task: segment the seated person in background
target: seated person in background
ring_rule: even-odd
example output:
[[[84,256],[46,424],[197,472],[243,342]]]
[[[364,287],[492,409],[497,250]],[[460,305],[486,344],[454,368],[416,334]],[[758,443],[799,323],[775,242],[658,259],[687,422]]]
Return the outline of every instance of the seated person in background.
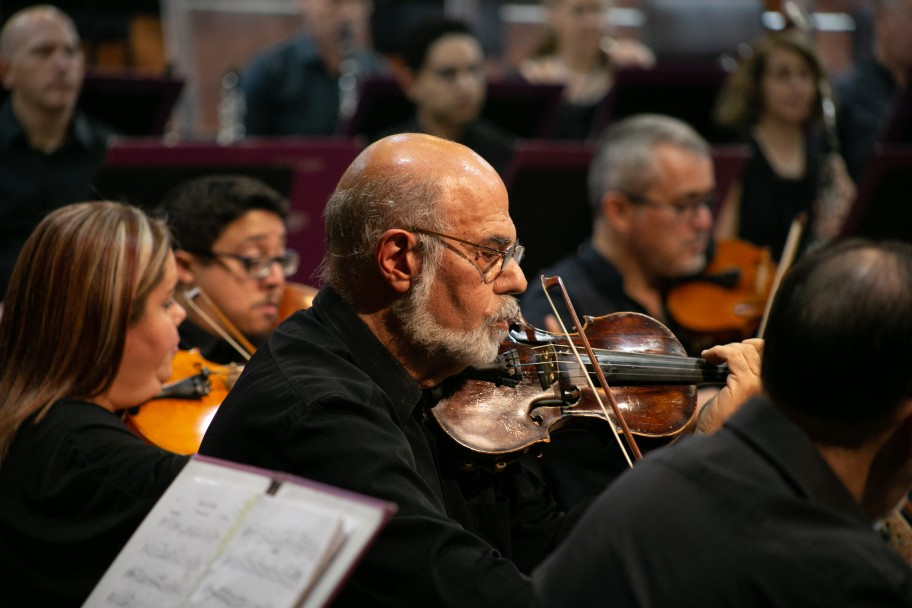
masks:
[[[10,95],[0,107],[0,250],[0,301],[3,297],[19,251],[28,237],[46,213],[61,206],[91,198],[93,176],[104,164],[107,139],[111,132],[107,127],[75,110],[83,82],[85,67],[79,36],[71,19],[57,8],[44,4],[30,7],[13,14],[0,31],[0,79]]]
[[[401,56],[403,64],[399,78],[404,93],[415,106],[414,117],[385,131],[384,135],[409,132],[426,133],[461,143],[478,153],[502,175],[513,152],[514,137],[480,117],[486,94],[486,80],[484,72],[484,55],[479,41],[465,23],[437,16],[433,16],[420,22],[403,36]]]
[[[872,523],[892,511],[912,484],[912,359],[908,346],[912,336],[912,250],[908,244],[846,241],[800,259],[778,289],[766,329],[762,368],[763,397],[745,404],[716,435],[692,438],[647,457],[597,498],[573,532],[533,576],[540,606],[700,606],[704,607],[833,606],[912,606],[912,571],[873,530]]]
[[[909,76],[912,64],[912,0],[874,0],[874,38],[873,57],[860,61],[837,85],[838,111],[838,134],[850,175],[857,182],[861,179],[865,166],[873,153],[875,145],[884,135],[883,130],[892,113],[893,105],[899,93],[909,85]]]
[[[241,83],[245,97],[245,132],[252,136],[331,135],[337,133],[340,113],[355,109],[342,107],[347,100],[340,93],[340,76],[356,77],[384,70],[383,61],[371,50],[368,20],[371,8],[371,0],[299,0],[306,28],[294,38],[254,58],[243,74]]]
[[[563,98],[554,135],[558,138],[583,139],[590,138],[596,109],[613,85],[616,68],[649,68],[655,64],[655,57],[649,49],[633,39],[611,39],[608,17],[611,0],[542,0],[545,11],[545,24],[542,36],[532,56],[518,64],[518,72],[523,79],[534,84],[564,84]]]
[[[706,266],[712,225],[711,204],[715,183],[709,145],[691,127],[673,117],[643,114],[617,122],[610,129],[590,167],[589,180],[593,219],[592,238],[576,252],[534,276],[561,276],[577,314],[596,317],[622,311],[647,314],[676,330],[665,311],[665,295],[674,280],[698,273]],[[601,490],[627,465],[613,443],[604,447],[599,437],[589,431],[576,429],[555,433],[543,457],[531,462],[541,473],[562,506],[568,507]],[[521,300],[522,315],[535,326],[558,331],[540,281],[535,280]],[[551,296],[568,330],[572,326],[559,292]],[[756,352],[747,355],[758,360]]]
[[[597,316],[619,311],[641,312],[667,323],[663,302],[665,289],[672,280],[699,273],[706,264],[712,224],[711,204],[715,183],[710,148],[703,138],[682,121],[668,116],[643,114],[619,121],[609,128],[589,171],[590,202],[592,206],[593,224],[591,241],[581,245],[579,251],[537,274],[562,276],[577,314]],[[546,327],[546,317],[552,313],[539,281],[534,281],[521,303],[524,318],[538,327]],[[559,309],[566,320],[565,308],[559,303]]]
[[[231,175],[216,175],[199,178],[183,183],[167,193],[159,208],[175,237],[179,284],[178,295],[188,312],[187,320],[180,327],[181,349],[198,348],[205,359],[216,363],[245,362],[254,350],[263,344],[277,322],[286,278],[298,270],[298,254],[286,248],[285,220],[289,210],[288,202],[281,194],[256,178]]]
[[[165,224],[150,220],[140,210],[116,203],[94,202],[60,208],[46,217],[26,242],[13,273],[0,324],[0,569],[3,573],[0,602],[5,607],[48,606],[80,606],[141,521],[186,462],[185,458],[148,445],[127,429],[120,417],[124,410],[141,404],[158,394],[170,374],[172,359],[178,346],[177,327],[186,314],[173,297],[178,276]]]
[[[531,606],[530,571],[550,550],[575,516],[559,512],[545,487],[515,462],[495,473],[483,467],[467,470],[428,412],[440,398],[439,384],[470,365],[485,365],[495,360],[510,323],[520,313],[514,296],[527,286],[518,264],[524,254],[508,211],[507,191],[494,169],[478,155],[460,144],[421,134],[401,134],[381,140],[366,148],[344,174],[325,211],[327,250],[323,263],[324,286],[309,309],[282,322],[247,365],[208,429],[199,452],[248,464],[269,467],[396,502],[399,508],[337,598],[335,606]],[[745,396],[735,383],[715,404],[737,403]],[[734,361],[732,367],[748,385],[752,374]]]
[[[815,52],[806,39],[793,31],[768,35],[754,46],[753,53],[725,83],[717,101],[716,118],[720,124],[740,132],[749,142],[751,153],[738,183],[734,185],[719,211],[715,231],[718,239],[740,238],[761,247],[769,247],[774,260],[780,260],[793,219],[799,214],[807,214],[810,223],[804,232],[804,247],[812,241],[821,244],[837,236],[855,195],[855,188],[849,177],[841,156],[830,146],[823,121],[822,87],[828,87],[825,74]]]

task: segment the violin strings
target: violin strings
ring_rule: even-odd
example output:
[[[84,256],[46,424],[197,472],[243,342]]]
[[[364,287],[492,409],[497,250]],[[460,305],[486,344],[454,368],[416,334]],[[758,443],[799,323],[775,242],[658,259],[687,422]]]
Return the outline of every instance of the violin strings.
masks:
[[[587,372],[585,379],[593,393],[606,421],[609,423],[613,431],[612,433],[629,467],[633,468],[633,462],[628,451],[620,437],[621,425],[620,421],[614,420],[609,415],[607,410],[589,374]],[[581,368],[586,369],[578,350],[572,340],[569,340],[569,333],[560,314],[551,298],[546,284],[544,275],[541,277],[544,295],[547,299],[564,334],[568,338],[568,342]],[[608,398],[612,397],[607,386],[605,388]],[[632,438],[628,436],[628,440],[633,442]],[[635,445],[630,446],[636,451]],[[567,305],[570,306],[568,299]]]

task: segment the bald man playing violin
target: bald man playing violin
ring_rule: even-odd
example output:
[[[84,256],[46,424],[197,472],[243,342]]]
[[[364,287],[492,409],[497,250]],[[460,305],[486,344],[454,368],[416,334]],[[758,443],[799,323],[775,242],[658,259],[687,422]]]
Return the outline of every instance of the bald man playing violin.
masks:
[[[255,354],[213,420],[201,446],[200,453],[285,471],[397,503],[398,510],[336,599],[336,606],[531,606],[533,599],[529,571],[550,552],[581,512],[561,513],[541,481],[514,461],[496,472],[485,468],[463,468],[451,441],[439,431],[429,412],[439,399],[441,383],[468,367],[494,363],[510,324],[520,314],[515,297],[527,287],[520,263],[524,254],[508,211],[507,191],[495,170],[478,155],[462,145],[426,135],[404,134],[384,138],[365,149],[346,171],[325,209],[327,247],[322,270],[325,283],[310,310],[299,311],[279,325]],[[757,390],[756,348],[733,344],[717,351],[731,366],[733,382],[717,401],[721,409],[736,405]]]

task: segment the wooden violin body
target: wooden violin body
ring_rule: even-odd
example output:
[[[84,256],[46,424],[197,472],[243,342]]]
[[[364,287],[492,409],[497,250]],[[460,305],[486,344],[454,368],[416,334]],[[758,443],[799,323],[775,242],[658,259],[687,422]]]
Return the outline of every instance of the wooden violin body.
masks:
[[[222,365],[209,362],[201,356],[197,349],[178,351],[173,361],[171,378],[160,395],[139,407],[128,411],[124,418],[129,429],[149,443],[178,454],[193,454],[198,452],[203,436],[219,406],[227,395],[241,369],[238,365]]]
[[[446,434],[469,453],[483,457],[479,460],[499,468],[538,444],[549,443],[550,433],[567,425],[607,424],[606,415],[586,382],[584,373],[570,352],[566,338],[537,329],[521,320],[512,325],[508,338],[500,347],[500,367],[483,370],[469,370],[465,382],[429,411]],[[635,435],[672,440],[689,429],[694,420],[698,382],[723,382],[727,368],[707,365],[702,359],[687,358],[682,345],[665,326],[650,317],[636,313],[616,313],[586,321],[585,332],[596,351],[599,363],[625,420]],[[466,457],[465,466],[474,466],[474,458]]]
[[[678,327],[683,340],[694,350],[701,350],[713,345],[739,341],[756,336],[770,295],[777,267],[771,259],[769,250],[737,239],[717,242],[715,253],[710,263],[699,276],[681,282],[670,291],[666,299],[666,311]]]

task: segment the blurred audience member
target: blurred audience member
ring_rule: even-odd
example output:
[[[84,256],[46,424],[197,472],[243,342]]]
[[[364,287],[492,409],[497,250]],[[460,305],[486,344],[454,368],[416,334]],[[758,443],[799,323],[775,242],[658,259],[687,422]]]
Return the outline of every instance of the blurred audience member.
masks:
[[[561,138],[589,138],[596,107],[613,85],[615,68],[633,67],[648,68],[654,65],[655,57],[648,48],[636,41],[628,39],[614,39],[609,36],[610,27],[608,13],[611,4],[610,0],[543,0],[546,12],[544,33],[532,56],[521,63],[518,69],[523,79],[534,84],[564,84],[563,99],[554,135]]]
[[[883,130],[890,115],[898,93],[909,85],[909,73],[912,68],[912,0],[876,0],[871,3],[874,7],[874,35],[873,56],[860,62],[837,86],[837,95],[839,102],[838,122],[839,136],[850,175],[857,181],[861,178],[865,165],[873,153],[875,144],[884,135]]]
[[[337,132],[340,113],[344,116],[354,110],[352,105],[355,81],[362,75],[383,71],[383,61],[371,50],[369,18],[372,7],[370,0],[299,0],[305,21],[305,28],[299,35],[254,58],[242,77],[246,108],[245,129],[247,135],[262,136],[303,135],[331,135]]]
[[[480,118],[486,95],[486,80],[484,70],[484,55],[480,42],[465,23],[439,16],[435,16],[422,21],[404,35],[401,54],[403,65],[400,77],[401,85],[406,95],[415,104],[415,115],[407,121],[384,131],[380,137],[397,133],[412,132],[424,133],[458,142],[477,152],[502,175],[513,151],[514,136]]]
[[[827,85],[824,72],[813,48],[800,34],[787,32],[768,36],[755,45],[752,53],[724,85],[717,103],[716,116],[719,123],[741,132],[750,144],[751,154],[738,183],[734,185],[719,211],[715,231],[719,239],[740,238],[760,246],[769,246],[774,259],[780,259],[793,219],[800,214],[807,214],[812,222],[804,234],[804,242],[829,240],[837,235],[856,191],[841,156],[834,150],[825,130],[822,91]]]
[[[4,297],[8,281],[20,249],[32,230],[49,211],[67,204],[91,198],[93,175],[103,166],[109,128],[75,110],[85,71],[79,36],[71,19],[52,5],[42,4],[23,9],[11,16],[0,31],[0,79],[9,96],[0,108],[0,300]]]

